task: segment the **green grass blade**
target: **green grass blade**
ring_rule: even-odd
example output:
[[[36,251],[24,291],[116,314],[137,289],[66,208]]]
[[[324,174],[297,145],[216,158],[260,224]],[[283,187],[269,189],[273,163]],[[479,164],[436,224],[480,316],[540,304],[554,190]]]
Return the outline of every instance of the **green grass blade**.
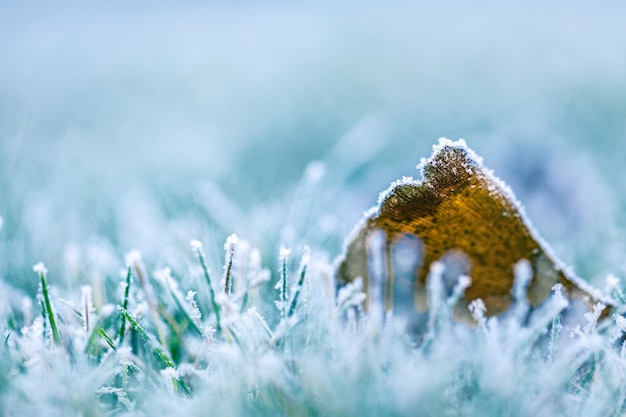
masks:
[[[127,310],[120,306],[117,306],[118,310],[128,321],[131,325],[142,337],[145,341],[151,345],[155,353],[167,367],[175,368],[173,361],[169,358],[163,349],[157,344],[153,342],[153,341],[140,324],[132,316]]]
[[[47,331],[47,315],[45,305],[43,299],[43,297],[39,298],[38,296],[39,300],[39,304],[42,320],[43,318],[43,336],[45,342],[46,333]]]
[[[224,273],[224,284],[225,282],[224,290],[225,294],[230,295],[232,288],[232,277],[235,259],[235,253],[239,240],[236,234],[231,234],[227,239],[224,248],[226,252],[225,256]]]
[[[288,282],[287,263],[290,252],[290,250],[284,247],[281,247],[279,257],[280,268],[279,273],[279,280],[276,285],[275,288],[279,290],[279,299],[276,305],[280,311],[280,315],[281,319],[285,319],[287,311],[288,289]]]
[[[132,270],[131,266],[127,266],[126,284],[123,301],[122,308],[127,311],[128,305],[129,295],[131,279]],[[124,339],[125,331],[126,319],[124,315],[122,315],[121,323],[118,335],[118,341],[119,339],[118,345],[122,345]]]
[[[307,247],[302,257],[300,272],[295,292],[293,298],[291,302],[287,316],[290,317],[294,314],[303,285],[306,277],[308,265],[310,258],[310,253],[308,247]]]
[[[61,346],[61,337],[57,325],[55,315],[52,309],[52,302],[51,304],[47,283],[45,273],[44,271],[40,271],[39,273],[45,307],[49,323],[50,323],[53,339],[55,346]]]
[[[143,328],[129,312],[118,305],[118,310],[126,319],[130,324],[142,337],[148,344],[150,344],[158,358],[169,368],[176,369],[174,362],[170,359],[165,351],[157,344],[153,342],[153,341]],[[182,378],[177,378],[177,383],[185,394],[189,396],[191,395],[191,391],[189,387]]]
[[[194,242],[193,246],[200,262],[206,282],[208,286],[210,295],[210,299],[213,310],[216,316],[216,331],[217,335],[221,335],[221,316],[220,307],[216,300],[215,293],[212,284],[211,279],[206,263],[200,242]]]
[[[201,336],[203,335],[202,330],[198,326],[198,325],[192,318],[180,300],[177,294],[170,288],[167,289],[173,299],[176,306],[183,316],[185,320],[189,323],[191,327],[197,334]]]
[[[104,338],[107,343],[113,350],[117,350],[117,349],[114,342],[113,341],[106,333],[102,328],[98,328],[97,331],[98,334]]]

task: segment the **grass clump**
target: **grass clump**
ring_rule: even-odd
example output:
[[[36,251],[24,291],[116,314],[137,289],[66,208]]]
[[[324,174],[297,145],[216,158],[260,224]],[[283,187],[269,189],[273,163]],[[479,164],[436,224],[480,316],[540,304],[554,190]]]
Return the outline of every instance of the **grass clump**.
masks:
[[[193,242],[189,269],[179,274],[165,267],[150,275],[128,263],[117,291],[69,293],[58,311],[54,310],[55,288],[50,288],[43,264],[38,269],[45,315],[34,314],[35,302],[25,297],[21,310],[12,308],[2,319],[4,334],[1,352],[0,403],[4,415],[201,415],[252,416],[393,415],[473,415],[618,416],[626,412],[626,346],[623,342],[626,326],[621,315],[599,321],[601,306],[579,318],[581,325],[572,325],[569,302],[558,285],[545,305],[529,312],[523,292],[528,271],[522,263],[515,271],[519,283],[510,315],[487,318],[484,304],[479,300],[469,304],[475,327],[451,322],[451,311],[471,282],[463,276],[448,294],[442,286],[442,264],[433,265],[429,278],[431,309],[421,333],[408,330],[414,317],[387,312],[383,324],[372,314],[363,313],[364,296],[360,279],[340,289],[336,295],[331,265],[308,248],[304,248],[292,278],[288,250],[281,249],[275,279],[278,295],[271,291],[271,272],[261,266],[259,253],[243,241],[227,240],[223,280],[220,290],[214,289],[205,255],[199,242]],[[144,285],[134,285],[137,273],[143,273]],[[80,299],[80,308],[73,306],[72,299]]]

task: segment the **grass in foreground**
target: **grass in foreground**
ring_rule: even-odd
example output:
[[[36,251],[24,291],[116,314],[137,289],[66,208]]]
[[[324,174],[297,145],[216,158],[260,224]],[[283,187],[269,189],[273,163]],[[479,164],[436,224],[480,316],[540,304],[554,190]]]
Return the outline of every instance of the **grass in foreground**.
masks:
[[[359,280],[335,292],[331,266],[306,248],[301,254],[299,268],[292,268],[289,250],[281,250],[276,278],[262,266],[259,252],[232,236],[227,239],[223,277],[219,284],[212,277],[200,242],[193,240],[191,257],[195,255],[198,267],[185,273],[202,277],[203,286],[181,289],[181,283],[190,281],[166,268],[149,275],[138,253],[130,253],[118,287],[111,290],[87,286],[59,298],[43,264],[35,266],[41,286],[37,301],[25,299],[21,308],[13,306],[2,318],[4,333],[0,362],[0,408],[4,415],[225,415],[229,416],[418,415],[476,415],[617,416],[626,413],[626,349],[623,343],[626,320],[617,315],[598,322],[601,306],[580,318],[581,325],[568,328],[562,313],[569,303],[558,286],[546,304],[527,318],[524,293],[519,293],[509,315],[486,319],[484,305],[479,300],[470,305],[476,328],[450,322],[450,310],[469,283],[460,282],[450,296],[441,290],[442,268],[434,263],[429,279],[430,309],[422,337],[405,332],[405,317],[386,316],[375,310],[363,316],[361,284]],[[610,280],[610,290],[619,295],[617,280]],[[518,280],[525,273],[518,268]]]

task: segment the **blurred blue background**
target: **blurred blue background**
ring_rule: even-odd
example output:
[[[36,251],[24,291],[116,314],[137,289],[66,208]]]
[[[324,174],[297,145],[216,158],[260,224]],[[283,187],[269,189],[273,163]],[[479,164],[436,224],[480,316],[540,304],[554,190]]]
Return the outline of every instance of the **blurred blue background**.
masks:
[[[308,243],[331,259],[338,255],[344,238],[390,182],[404,175],[420,176],[414,167],[440,136],[463,137],[514,190],[539,232],[579,274],[600,284],[607,273],[625,274],[626,206],[626,5],[623,1],[546,3],[537,1],[511,3],[446,1],[434,4],[360,2],[311,4],[238,2],[228,5],[194,2],[184,4],[111,2],[88,6],[71,1],[45,5],[26,2],[0,2],[0,277],[32,292],[38,282],[30,267],[41,259],[56,276],[55,282],[71,285],[121,268],[124,253],[134,247],[142,251],[150,266],[183,265],[192,257],[187,245],[192,237],[203,240],[213,264],[219,268],[224,238],[234,231],[274,259],[281,243],[296,248]]]

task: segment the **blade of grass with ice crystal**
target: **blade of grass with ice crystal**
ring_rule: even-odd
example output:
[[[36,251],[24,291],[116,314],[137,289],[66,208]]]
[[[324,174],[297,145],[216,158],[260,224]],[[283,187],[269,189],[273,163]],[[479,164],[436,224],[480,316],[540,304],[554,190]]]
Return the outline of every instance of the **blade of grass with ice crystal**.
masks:
[[[198,256],[209,291],[211,304],[214,312],[216,316],[216,331],[217,335],[221,335],[221,320],[220,307],[216,300],[215,292],[212,285],[212,281],[206,264],[205,259],[202,248],[202,243],[196,240],[192,240],[191,245],[197,256]]]
[[[49,292],[47,284],[46,275],[47,270],[45,268],[42,264],[37,264],[33,269],[39,274],[42,291],[43,299],[45,306],[46,313],[51,329],[54,343],[56,346],[60,346],[61,342],[60,334],[58,329],[54,312],[52,308],[52,304],[50,300]]]
[[[129,295],[131,279],[132,270],[130,264],[127,268],[127,272],[126,277],[124,295],[122,307],[125,310],[127,310],[128,306]],[[124,339],[125,331],[126,319],[124,315],[122,315],[122,319],[118,335],[118,341],[119,339],[118,345],[121,346]]]
[[[119,306],[118,305],[118,310],[128,321],[135,330],[141,335],[145,342],[149,344],[152,348],[157,357],[169,368],[176,369],[174,362],[170,359],[165,351],[157,344],[153,342],[153,341],[143,328],[131,314],[126,310]],[[182,378],[179,378],[177,382],[188,396],[191,393],[189,388]]]
[[[307,247],[305,247],[304,252],[302,256],[301,263],[300,272],[294,295],[291,302],[288,312],[287,316],[290,317],[294,314],[298,301],[305,279],[310,258],[310,249]]]

